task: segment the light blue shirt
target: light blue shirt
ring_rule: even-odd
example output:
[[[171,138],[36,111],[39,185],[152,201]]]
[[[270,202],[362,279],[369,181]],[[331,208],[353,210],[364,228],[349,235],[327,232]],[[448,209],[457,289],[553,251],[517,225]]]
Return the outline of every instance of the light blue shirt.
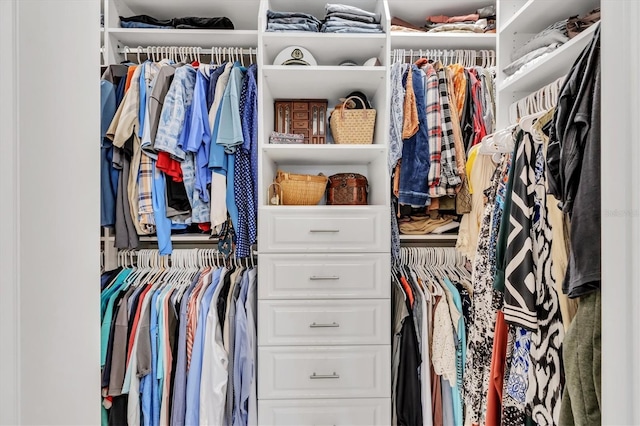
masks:
[[[457,383],[452,383],[451,388],[453,408],[453,416],[456,425],[463,425],[463,404],[461,392],[462,388],[461,379],[464,373],[464,360],[466,360],[466,334],[464,321],[464,317],[462,313],[462,303],[460,295],[457,289],[446,276],[442,278],[452,295],[455,307],[460,313],[457,327],[456,350],[456,356],[458,360],[462,360],[462,362],[456,362],[457,376],[458,378]]]
[[[175,73],[174,78],[165,98],[158,126],[154,147],[157,150],[161,150],[167,152],[180,161],[184,160],[185,156],[184,150],[179,147],[180,140],[187,116],[187,112],[193,100],[194,88],[195,88],[196,70],[188,64],[177,69]]]
[[[242,125],[240,115],[240,99],[243,80],[246,68],[242,67],[239,63],[235,63],[230,73],[229,80],[224,92],[221,104],[220,115],[222,116],[220,121],[221,125],[217,136],[216,143],[224,146],[227,153],[234,153],[236,146],[243,143],[243,136]]]
[[[153,178],[152,187],[152,203],[158,243],[158,248],[161,255],[168,255],[172,253],[171,231],[172,227],[171,219],[167,218],[166,209],[167,204],[166,199],[166,178],[164,174],[157,170],[155,159],[152,163]]]
[[[191,361],[187,376],[186,401],[186,410],[185,425],[199,425],[200,397],[199,399],[202,368],[203,347],[206,329],[207,316],[213,295],[219,282],[222,269],[217,269],[213,271],[211,284],[204,290],[205,292],[200,302],[198,317],[194,338]]]
[[[158,332],[157,357],[156,374],[154,378],[154,385],[157,389],[156,398],[152,401],[153,405],[153,425],[160,425],[161,407],[161,403],[163,395],[164,377],[164,371],[166,360],[165,355],[165,351],[167,343],[165,337],[165,332],[164,313],[166,309],[165,304],[167,296],[171,288],[167,286],[163,288],[163,289],[157,301],[158,323]]]
[[[211,182],[211,173],[208,167],[210,146],[211,142],[211,131],[209,125],[206,96],[208,89],[209,79],[202,72],[198,72],[196,78],[190,125],[189,126],[189,134],[186,146],[187,151],[195,153],[195,195],[205,202],[209,202],[209,193],[206,186]]]
[[[154,421],[156,417],[156,400],[158,400],[158,394],[159,390],[155,378],[157,374],[158,362],[158,299],[162,291],[163,290],[156,290],[153,295],[151,301],[150,327],[151,349],[152,358],[151,359],[151,372],[147,376],[147,380],[149,381],[151,390],[150,394],[151,398],[149,399],[143,399],[143,413],[145,404],[150,404],[148,411],[150,413],[149,418],[144,418],[145,426],[149,424],[156,425]],[[159,413],[157,413],[158,419],[159,417]]]
[[[138,135],[141,139],[144,131],[145,119],[145,113],[147,101],[147,84],[145,76],[146,67],[150,66],[148,61],[140,65],[141,69],[139,80],[139,123]]]
[[[241,288],[236,304],[236,316],[234,356],[234,369],[233,373],[234,377],[234,405],[232,423],[233,426],[246,426],[248,423],[248,413],[245,405],[249,396],[252,374],[252,354],[250,354],[249,341],[247,333],[247,317],[245,306],[249,284],[249,273],[245,272],[242,277],[240,284]]]
[[[178,345],[177,358],[175,367],[174,384],[174,389],[172,401],[171,422],[171,426],[183,426],[185,422],[186,396],[186,338],[187,310],[188,300],[193,289],[199,281],[199,275],[198,273],[182,297],[180,304],[178,339]]]

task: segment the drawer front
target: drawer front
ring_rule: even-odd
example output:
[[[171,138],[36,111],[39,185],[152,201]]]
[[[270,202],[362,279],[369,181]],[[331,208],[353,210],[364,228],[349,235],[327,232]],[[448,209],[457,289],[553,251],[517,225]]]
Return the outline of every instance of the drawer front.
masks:
[[[258,404],[259,424],[264,425],[295,426],[311,426],[324,425],[347,426],[386,426],[391,424],[390,412],[391,408],[391,399],[379,399],[349,399],[297,400],[260,400]]]
[[[309,108],[309,103],[307,102],[293,102],[293,110],[296,111],[307,111]]]
[[[258,394],[260,399],[339,398],[343,397],[362,398],[388,398],[390,394],[390,345],[381,345],[377,346],[313,346],[297,347],[293,346],[271,347],[260,347],[258,352],[259,368]]]
[[[294,120],[309,120],[309,113],[307,112],[294,112],[293,116]]]
[[[279,255],[269,254],[259,254],[260,260],[258,267],[262,283],[258,287],[258,299],[299,299],[390,298],[390,254],[370,253],[372,254],[343,254],[339,255],[319,254],[307,255],[283,254]]]
[[[293,128],[295,134],[295,131],[300,129],[307,130],[309,129],[309,122],[308,120],[306,121],[293,121]]]
[[[390,300],[329,300],[307,301],[300,300],[278,301],[260,301],[258,307],[258,318],[260,326],[258,330],[258,345],[327,345],[390,344]]]
[[[344,251],[359,252],[390,252],[390,212],[387,207],[371,206],[350,207],[332,206],[322,206],[321,208],[305,207],[261,209],[260,220],[261,226],[260,231],[259,251],[264,252],[311,252],[318,251],[331,252]]]

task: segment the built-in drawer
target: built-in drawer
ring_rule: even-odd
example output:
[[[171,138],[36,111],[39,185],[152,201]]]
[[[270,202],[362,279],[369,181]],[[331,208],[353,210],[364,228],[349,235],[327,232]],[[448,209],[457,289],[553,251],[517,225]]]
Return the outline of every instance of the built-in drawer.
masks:
[[[282,206],[282,208],[259,209],[260,236],[259,245],[259,252],[350,252],[390,252],[390,212],[387,206],[338,206],[300,207]]]
[[[259,399],[341,398],[390,398],[390,345],[373,346],[279,346],[259,347],[258,353],[259,367],[258,393]]]
[[[258,406],[259,424],[266,426],[276,425],[281,426],[311,426],[324,425],[347,426],[387,426],[391,424],[390,412],[391,406],[390,399],[379,398],[381,399],[333,399],[311,400],[260,400]]]
[[[390,344],[390,299],[382,300],[368,299],[370,300],[314,300],[260,301],[258,307],[258,317],[260,326],[258,330],[258,345],[329,345]]]
[[[258,299],[301,299],[390,298],[390,254],[371,253],[367,254],[340,254],[340,255],[322,254],[260,254],[259,266],[260,286],[258,286]]]

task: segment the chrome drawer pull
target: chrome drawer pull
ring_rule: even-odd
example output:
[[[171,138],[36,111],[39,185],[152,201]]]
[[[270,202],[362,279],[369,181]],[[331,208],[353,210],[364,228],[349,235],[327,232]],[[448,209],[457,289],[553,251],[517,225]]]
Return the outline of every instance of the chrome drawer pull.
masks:
[[[324,375],[317,375],[314,371],[313,375],[309,376],[311,380],[312,379],[339,379],[340,377],[339,375],[334,372],[332,373],[334,374]]]
[[[310,276],[309,279],[312,280],[339,280],[339,276]]]
[[[338,229],[312,229],[308,232],[315,233],[337,233],[341,231]]]
[[[311,328],[324,328],[337,327],[341,326],[337,323],[336,322],[328,323],[323,324],[323,323],[318,324],[315,322],[314,322],[308,326]]]

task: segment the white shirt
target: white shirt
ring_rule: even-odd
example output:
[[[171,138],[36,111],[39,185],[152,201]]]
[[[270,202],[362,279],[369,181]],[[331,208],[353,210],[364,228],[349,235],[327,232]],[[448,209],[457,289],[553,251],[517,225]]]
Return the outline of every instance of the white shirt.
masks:
[[[218,317],[217,303],[223,284],[224,276],[229,272],[225,269],[221,274],[219,283],[213,294],[206,321],[206,333],[203,346],[202,369],[200,387],[199,422],[203,425],[226,425],[225,416],[228,375],[228,354],[224,347],[222,339],[222,331]]]

